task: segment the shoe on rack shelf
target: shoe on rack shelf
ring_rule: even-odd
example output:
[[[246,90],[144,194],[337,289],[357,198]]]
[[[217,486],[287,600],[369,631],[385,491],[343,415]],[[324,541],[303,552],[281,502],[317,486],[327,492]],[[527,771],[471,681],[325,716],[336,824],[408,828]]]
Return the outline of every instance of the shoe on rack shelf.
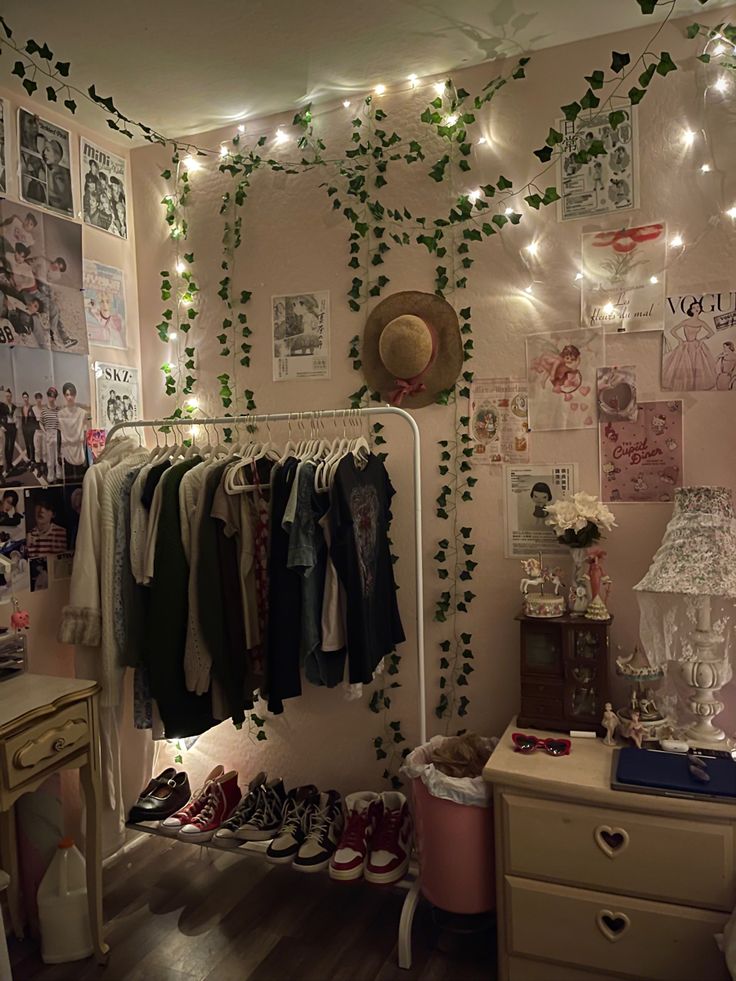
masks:
[[[266,783],[267,777],[265,772],[261,770],[250,782],[247,791],[231,815],[214,834],[213,842],[219,846],[228,848],[240,846],[244,840],[241,834],[242,830],[248,823],[254,815],[260,801],[259,789]]]
[[[187,774],[182,771],[177,772],[174,768],[166,768],[159,776],[152,779],[139,797],[136,803],[130,810],[128,820],[134,823],[164,820],[177,811],[190,799],[191,793]]]
[[[269,861],[279,864],[292,862],[308,834],[313,816],[316,810],[321,795],[315,785],[305,785],[290,792],[284,805],[282,824],[267,849],[266,856]]]
[[[346,817],[344,827],[335,852],[330,861],[330,878],[341,881],[350,881],[362,878],[372,837],[383,813],[383,803],[380,795],[370,791],[352,793],[345,798]]]
[[[293,863],[293,868],[306,872],[317,872],[326,868],[335,852],[342,833],[344,822],[343,803],[341,795],[335,789],[320,794],[312,813],[309,828],[305,838],[299,849]]]
[[[182,827],[178,834],[180,840],[202,842],[210,840],[218,829],[230,816],[240,801],[241,795],[237,780],[237,772],[233,770],[226,773],[210,783],[207,800],[197,815],[187,824]]]
[[[400,881],[408,870],[412,844],[412,823],[407,800],[401,792],[389,791],[382,794],[383,813],[371,841],[364,874],[366,880],[376,884],[390,884]]]
[[[266,841],[271,839],[278,833],[283,821],[283,810],[287,795],[284,785],[283,780],[279,778],[257,787],[258,801],[252,817],[238,830],[238,836],[241,841]]]
[[[190,823],[203,808],[207,800],[210,784],[225,773],[222,765],[217,765],[208,775],[202,787],[191,795],[186,805],[159,824],[159,830],[167,834],[177,835],[183,826]]]

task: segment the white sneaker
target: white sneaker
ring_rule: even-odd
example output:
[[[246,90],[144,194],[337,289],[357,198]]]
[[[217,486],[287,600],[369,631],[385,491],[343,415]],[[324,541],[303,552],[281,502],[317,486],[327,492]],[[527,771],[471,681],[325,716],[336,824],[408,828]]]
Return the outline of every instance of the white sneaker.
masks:
[[[293,868],[307,872],[316,872],[326,868],[335,852],[342,833],[344,823],[343,804],[341,796],[336,790],[320,794],[319,801],[312,814],[310,826],[305,839],[299,848],[293,863]]]

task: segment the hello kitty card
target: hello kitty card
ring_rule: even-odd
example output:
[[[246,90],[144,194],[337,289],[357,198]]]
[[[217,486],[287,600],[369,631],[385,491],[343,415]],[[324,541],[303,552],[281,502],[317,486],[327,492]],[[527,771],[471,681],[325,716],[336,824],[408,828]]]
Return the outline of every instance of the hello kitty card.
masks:
[[[683,409],[681,400],[639,402],[636,421],[603,420],[599,423],[601,500],[610,503],[658,502],[668,503],[673,501],[675,489],[683,485]]]

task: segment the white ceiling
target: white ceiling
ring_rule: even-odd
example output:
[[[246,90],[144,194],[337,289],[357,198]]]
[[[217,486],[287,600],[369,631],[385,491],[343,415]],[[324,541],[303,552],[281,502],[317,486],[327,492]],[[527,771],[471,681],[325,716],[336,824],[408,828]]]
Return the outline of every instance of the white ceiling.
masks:
[[[72,78],[81,88],[94,81],[102,94],[112,96],[121,110],[171,136],[193,134],[237,119],[289,109],[307,99],[331,98],[376,84],[404,80],[408,74],[430,75],[489,60],[499,55],[547,47],[651,23],[654,18],[642,16],[636,0],[351,0],[181,0],[165,3],[150,0],[42,2],[3,0],[1,12],[19,38],[48,42],[56,57],[72,61]],[[697,0],[678,0],[677,15],[705,9]],[[81,120],[109,132],[103,119],[82,108]],[[728,5],[729,0],[710,0],[706,10]],[[15,86],[20,81],[5,74],[0,81]],[[8,52],[1,62],[9,73],[11,56]]]

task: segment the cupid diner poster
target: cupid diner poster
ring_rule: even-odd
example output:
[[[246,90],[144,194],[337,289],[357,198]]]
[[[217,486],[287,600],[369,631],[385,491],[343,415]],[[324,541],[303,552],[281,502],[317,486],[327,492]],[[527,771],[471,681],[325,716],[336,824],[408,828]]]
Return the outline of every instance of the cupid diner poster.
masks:
[[[609,420],[600,422],[600,465],[601,499],[606,502],[620,503],[649,502],[672,502],[675,489],[683,484],[683,425],[682,400],[639,402],[636,420],[622,421]]]

